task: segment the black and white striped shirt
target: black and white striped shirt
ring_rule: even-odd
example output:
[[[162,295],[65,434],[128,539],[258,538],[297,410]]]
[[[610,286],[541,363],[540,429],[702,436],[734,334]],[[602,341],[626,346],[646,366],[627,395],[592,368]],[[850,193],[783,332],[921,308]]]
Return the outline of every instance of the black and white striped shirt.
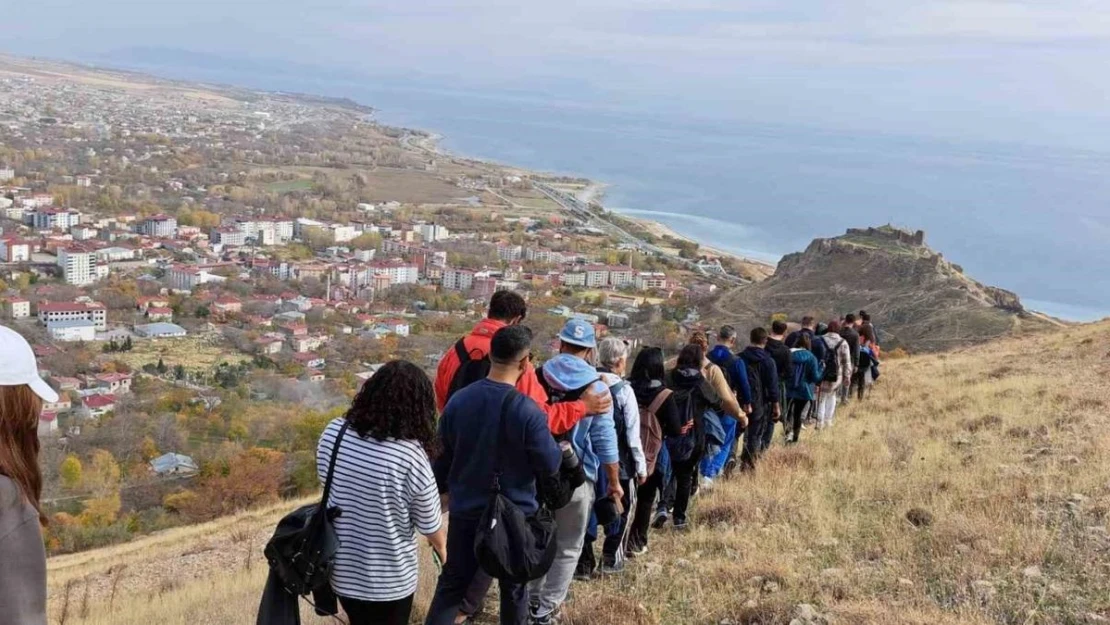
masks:
[[[334,474],[330,503],[340,508],[343,514],[334,522],[340,546],[332,577],[332,586],[338,596],[367,601],[393,601],[413,595],[417,588],[418,558],[415,531],[427,536],[439,530],[442,522],[438,489],[426,453],[417,442],[405,440],[362,438],[350,427],[341,443]],[[343,423],[341,418],[331,422],[322,434],[317,451],[317,472],[322,485],[325,480],[329,461],[336,437]]]

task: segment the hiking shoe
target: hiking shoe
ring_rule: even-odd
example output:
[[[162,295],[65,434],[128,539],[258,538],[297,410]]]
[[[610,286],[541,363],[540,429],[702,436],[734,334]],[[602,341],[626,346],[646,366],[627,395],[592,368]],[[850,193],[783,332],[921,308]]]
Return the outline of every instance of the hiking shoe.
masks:
[[[587,582],[593,578],[593,567],[584,566],[580,563],[576,568],[573,575],[573,580]]]
[[[530,614],[528,621],[528,625],[557,625],[556,615],[552,612],[542,616],[535,615],[534,613]]]
[[[666,510],[657,511],[652,521],[651,527],[654,529],[662,529],[666,524],[669,519],[669,514]]]
[[[648,552],[648,545],[641,545],[637,544],[631,546],[627,549],[628,557],[632,557],[632,558],[644,555]]]
[[[598,572],[603,576],[620,574],[624,572],[625,568],[625,564],[622,560],[621,562],[607,563],[603,563]]]
[[[736,458],[730,458],[726,463],[723,470],[723,475],[725,479],[731,478],[736,469],[738,463]]]
[[[714,484],[714,478],[702,476],[700,479],[699,489],[707,491],[711,490]]]
[[[689,527],[688,521],[684,519],[682,520],[678,520],[676,519],[673,526],[675,531],[682,532],[688,531]]]

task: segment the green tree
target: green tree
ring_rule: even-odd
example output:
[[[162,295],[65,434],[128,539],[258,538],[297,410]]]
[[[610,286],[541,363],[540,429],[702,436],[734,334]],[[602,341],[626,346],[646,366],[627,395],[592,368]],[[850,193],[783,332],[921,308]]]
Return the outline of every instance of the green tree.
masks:
[[[174,376],[176,380],[184,380],[186,376],[186,372],[184,366],[181,364],[177,364],[174,369]]]
[[[158,362],[156,366],[157,373],[160,375],[164,375],[168,370],[168,368],[161,357],[160,357]]]

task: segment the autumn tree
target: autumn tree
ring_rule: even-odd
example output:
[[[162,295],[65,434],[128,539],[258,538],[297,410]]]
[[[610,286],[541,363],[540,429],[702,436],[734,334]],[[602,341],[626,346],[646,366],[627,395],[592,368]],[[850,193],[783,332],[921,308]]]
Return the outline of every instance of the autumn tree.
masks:
[[[79,488],[83,479],[83,468],[80,460],[75,454],[68,454],[59,467],[59,475],[63,485],[67,489],[71,490]]]

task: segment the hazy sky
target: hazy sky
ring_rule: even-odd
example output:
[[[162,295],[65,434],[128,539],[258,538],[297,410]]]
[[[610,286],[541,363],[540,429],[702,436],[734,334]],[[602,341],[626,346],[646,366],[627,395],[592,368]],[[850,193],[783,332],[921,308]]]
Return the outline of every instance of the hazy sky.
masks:
[[[582,1],[473,0],[0,0],[2,50],[99,62],[126,59],[142,47],[209,53],[223,58],[294,62],[308,67],[328,67],[370,77],[418,76],[432,83],[561,93],[569,101],[584,93],[595,103],[759,121],[794,123],[940,136],[983,138],[1101,149],[1110,133],[1110,84],[1104,74],[1110,48],[1110,8],[1105,0],[597,0]]]

